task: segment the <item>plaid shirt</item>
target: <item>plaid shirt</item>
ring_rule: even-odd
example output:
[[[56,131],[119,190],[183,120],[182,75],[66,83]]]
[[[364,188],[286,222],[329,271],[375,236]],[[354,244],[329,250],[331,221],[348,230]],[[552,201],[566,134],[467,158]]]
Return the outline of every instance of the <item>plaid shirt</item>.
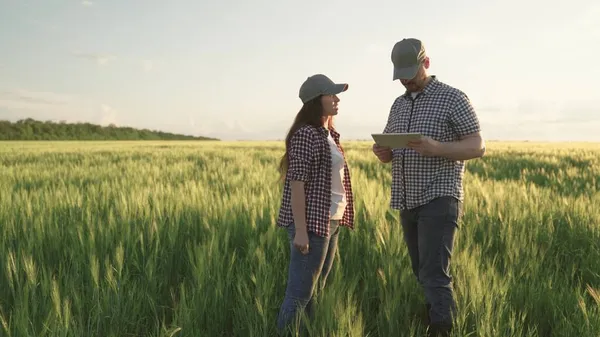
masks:
[[[480,131],[480,125],[475,112],[467,96],[459,90],[439,81],[436,77],[432,75],[432,80],[415,99],[407,92],[396,99],[392,106],[384,133],[394,133],[417,132],[441,142],[457,141],[463,136]],[[439,157],[425,157],[411,149],[393,149],[392,174],[392,186],[391,207],[395,209],[411,209],[427,203],[436,197],[445,196],[453,196],[462,201],[463,193],[464,161],[454,161]]]
[[[300,128],[291,139],[289,151],[289,164],[286,176],[282,198],[282,202],[277,222],[278,226],[287,226],[294,222],[291,204],[291,190],[290,181],[304,181],[306,199],[305,206],[307,231],[311,231],[320,236],[329,236],[330,212],[332,200],[331,195],[332,165],[331,150],[327,138],[330,132],[341,153],[344,153],[339,141],[340,135],[333,128],[329,129],[322,127],[317,128],[309,125]],[[344,172],[343,183],[346,194],[347,202],[344,214],[340,222],[340,226],[348,227],[353,229],[354,213],[353,196],[349,170],[346,162],[344,162]]]

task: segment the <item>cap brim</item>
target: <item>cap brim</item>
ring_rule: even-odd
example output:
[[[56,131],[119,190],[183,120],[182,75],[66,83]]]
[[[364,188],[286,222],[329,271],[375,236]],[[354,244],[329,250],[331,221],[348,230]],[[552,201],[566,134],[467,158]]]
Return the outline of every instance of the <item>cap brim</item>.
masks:
[[[413,66],[404,68],[398,68],[394,67],[393,76],[393,80],[409,80],[414,78],[418,72],[419,68],[419,64]]]
[[[349,87],[348,84],[343,83],[341,84],[336,84],[329,90],[328,90],[327,94],[338,94],[342,92],[345,92],[348,88]]]

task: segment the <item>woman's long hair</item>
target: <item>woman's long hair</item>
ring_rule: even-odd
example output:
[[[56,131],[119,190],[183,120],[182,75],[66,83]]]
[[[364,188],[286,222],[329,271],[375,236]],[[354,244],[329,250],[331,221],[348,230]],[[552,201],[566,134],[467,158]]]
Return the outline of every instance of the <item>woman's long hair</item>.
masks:
[[[289,130],[285,139],[285,152],[280,161],[279,169],[282,181],[285,178],[289,163],[288,157],[290,141],[295,132],[302,127],[306,125],[311,125],[317,128],[323,126],[323,109],[321,100],[321,96],[319,96],[305,103],[297,114]],[[331,118],[329,123],[331,124]]]

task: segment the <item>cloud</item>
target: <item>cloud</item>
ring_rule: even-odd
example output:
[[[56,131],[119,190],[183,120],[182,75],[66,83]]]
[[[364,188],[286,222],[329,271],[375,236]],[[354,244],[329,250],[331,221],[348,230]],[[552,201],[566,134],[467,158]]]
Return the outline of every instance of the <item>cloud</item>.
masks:
[[[84,97],[50,92],[35,91],[20,89],[12,89],[8,90],[0,91],[0,119],[10,118],[12,120],[31,118],[44,121],[49,120],[57,121],[64,120],[68,122],[87,122],[95,124],[106,125],[113,123],[118,124],[120,113],[118,109],[106,103],[100,103]]]
[[[35,91],[20,89],[12,89],[10,90],[0,91],[0,109],[4,110],[3,115],[7,115],[16,119],[33,118],[39,120],[59,120],[68,119],[73,120],[80,117],[89,107],[89,103],[74,96],[50,92]]]
[[[188,113],[188,124],[193,128],[195,128],[197,126],[196,123],[194,116],[190,113]]]
[[[247,126],[247,123],[239,120],[223,120],[213,121],[212,123],[205,121],[200,122],[200,126],[196,125],[193,115],[188,115],[188,120],[197,126],[190,128],[190,133],[197,134],[204,136],[217,138],[225,140],[255,140],[272,139],[276,138],[271,127],[263,126],[259,129],[252,128]]]
[[[148,58],[126,57],[117,57],[116,55],[108,53],[102,53],[84,52],[77,50],[72,52],[72,55],[78,58],[93,61],[100,66],[106,65],[118,59],[126,64],[131,67],[141,67],[142,71],[146,72],[150,72],[155,69],[157,64],[154,60]]]
[[[88,0],[85,0],[81,2],[82,5],[88,7],[92,6],[93,4],[93,2]]]
[[[149,72],[153,70],[154,65],[152,60],[142,60],[142,67],[145,72]]]
[[[48,92],[39,92],[16,89],[14,90],[4,91],[0,91],[0,107],[11,109],[25,109],[61,106],[67,105],[72,100],[72,96],[59,94]]]
[[[91,60],[95,61],[98,65],[104,65],[117,58],[116,56],[111,54],[93,53],[85,53],[77,51],[72,53],[74,56],[79,58]]]
[[[592,4],[588,10],[584,11],[580,20],[578,20],[578,28],[584,31],[588,32],[589,35],[593,37],[600,38],[600,23],[598,19],[600,16],[600,4],[596,3],[597,4]]]
[[[365,50],[367,54],[380,55],[388,53],[390,48],[381,44],[373,43],[369,44],[365,47]]]
[[[578,20],[579,23],[585,26],[590,26],[599,27],[600,25],[600,24],[597,18],[600,17],[600,4],[596,3],[590,6],[587,10],[583,11],[582,10],[582,15],[581,20]]]
[[[580,53],[597,53],[597,42],[600,41],[600,20],[597,19],[600,17],[600,4],[593,3],[586,8],[579,9],[579,15],[570,20],[567,20],[559,25],[560,29],[555,30],[546,34],[539,36],[538,40],[553,51],[555,50],[557,41],[564,40],[568,41],[572,45],[577,45]]]
[[[467,33],[457,33],[450,35],[446,36],[442,41],[447,45],[455,47],[471,47],[480,46],[486,44],[486,41],[477,34],[471,32]]]
[[[47,31],[56,31],[60,28],[57,25],[53,24],[34,18],[27,18],[23,19],[23,22],[34,27],[35,27],[40,30]]]
[[[106,126],[110,124],[117,124],[117,117],[118,111],[115,109],[111,107],[106,104],[102,104],[100,108],[100,115],[98,119],[100,120],[100,125]]]

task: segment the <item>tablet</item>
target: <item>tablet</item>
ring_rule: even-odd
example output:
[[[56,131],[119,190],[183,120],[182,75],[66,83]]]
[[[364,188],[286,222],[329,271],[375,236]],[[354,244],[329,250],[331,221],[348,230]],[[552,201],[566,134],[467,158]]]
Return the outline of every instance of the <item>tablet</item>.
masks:
[[[380,133],[378,134],[372,134],[373,139],[379,146],[393,148],[406,148],[409,141],[416,140],[420,138],[422,134],[416,133]]]

